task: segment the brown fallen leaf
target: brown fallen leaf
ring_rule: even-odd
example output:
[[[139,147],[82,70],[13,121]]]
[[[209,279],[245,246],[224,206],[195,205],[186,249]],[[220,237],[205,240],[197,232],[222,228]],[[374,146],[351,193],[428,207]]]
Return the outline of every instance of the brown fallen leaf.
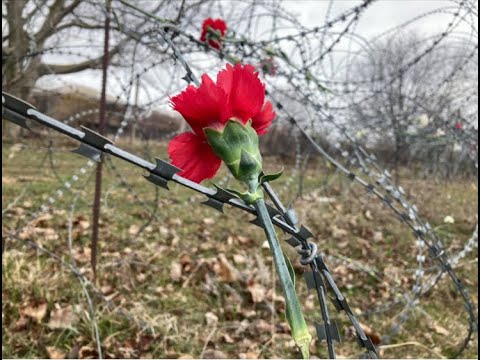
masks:
[[[234,254],[233,257],[233,261],[237,264],[245,264],[247,262],[247,258],[243,255],[239,254]]]
[[[266,292],[266,288],[261,285],[257,283],[252,283],[248,285],[247,284],[247,289],[251,295],[253,303],[259,303],[265,300]]]
[[[68,305],[62,309],[59,304],[55,304],[56,308],[51,312],[50,319],[47,325],[52,329],[71,329],[73,325],[77,319],[74,313],[71,305]]]
[[[235,342],[234,339],[227,334],[223,334],[222,337],[222,338],[225,343],[232,344]]]
[[[370,210],[366,210],[364,214],[365,218],[369,220],[373,220],[374,218],[371,213]]]
[[[144,273],[140,273],[136,275],[136,278],[139,283],[143,283],[147,278],[147,275]]]
[[[258,354],[254,352],[248,352],[244,353],[240,353],[239,355],[239,359],[256,359],[258,358]]]
[[[209,349],[205,351],[202,358],[205,359],[226,359],[230,357],[223,352],[218,350]]]
[[[187,266],[192,264],[192,260],[191,256],[187,253],[186,252],[182,252],[179,257],[179,261],[182,266]]]
[[[208,312],[205,314],[205,318],[207,325],[214,325],[218,323],[218,317],[212,312]]]
[[[380,344],[381,340],[381,336],[370,327],[368,325],[361,323],[360,324],[361,327],[365,333],[371,340],[374,345],[376,345]]]
[[[204,224],[207,225],[211,225],[215,224],[215,219],[211,218],[204,218],[203,221]]]
[[[178,281],[181,279],[182,275],[182,266],[181,264],[177,262],[173,262],[171,265],[170,274],[170,278],[174,281]]]
[[[26,330],[28,323],[28,318],[22,315],[19,320],[16,321],[13,326],[12,330],[13,332],[17,332]]]
[[[4,184],[8,185],[17,183],[17,179],[15,177],[3,176],[2,177],[2,184]]]
[[[140,230],[140,226],[136,224],[132,224],[129,228],[128,231],[130,233],[128,234],[132,236],[136,235],[139,231]]]
[[[220,277],[220,281],[228,283],[236,282],[239,278],[239,272],[230,261],[226,258],[225,254],[219,254],[218,261],[213,264],[213,269],[218,276]]]
[[[59,237],[57,233],[53,228],[31,227],[26,227],[18,236],[23,240],[31,239],[37,237],[43,237],[44,239],[49,241],[54,240],[58,240]]]
[[[348,231],[344,229],[338,227],[334,225],[333,224],[330,228],[331,233],[333,237],[337,239],[342,238],[348,235]]]
[[[98,357],[98,355],[96,349],[90,346],[82,346],[79,351],[78,355],[80,359],[94,359]]]
[[[114,288],[111,285],[107,284],[102,286],[101,285],[100,291],[101,291],[103,295],[107,296],[113,293],[114,292]]]
[[[270,333],[275,329],[273,325],[265,320],[263,319],[259,319],[254,325],[256,330],[261,333]]]
[[[447,336],[451,333],[448,330],[441,326],[437,324],[432,324],[434,325],[430,325],[429,327],[438,334],[443,336]]]
[[[228,237],[227,242],[228,245],[239,244],[246,245],[250,245],[254,243],[253,239],[252,239],[248,237],[237,235],[233,235]]]
[[[349,270],[346,265],[341,264],[332,269],[333,274],[338,277],[344,276],[348,274]]]
[[[22,218],[24,215],[26,211],[24,208],[20,207],[12,207],[14,208],[10,208],[9,213],[11,213],[20,218]]]
[[[34,305],[28,305],[24,307],[20,310],[20,314],[24,316],[27,316],[34,319],[35,320],[39,323],[42,321],[45,316],[47,312],[47,303],[45,302],[41,302],[41,303]]]
[[[67,354],[61,350],[56,348],[53,346],[47,346],[46,349],[48,355],[50,359],[65,359]]]
[[[266,299],[270,301],[274,301],[276,304],[274,305],[278,308],[284,308],[285,304],[285,300],[281,293],[278,293],[271,288],[267,290],[266,295]]]
[[[45,212],[37,217],[36,219],[32,221],[32,224],[34,224],[38,226],[46,225],[48,222],[48,221],[52,220],[53,216],[53,215],[47,212]]]
[[[376,242],[380,242],[384,240],[384,237],[382,232],[380,231],[375,231],[373,234],[373,240]]]
[[[75,248],[74,253],[74,259],[78,262],[89,262],[91,258],[91,251],[90,247],[78,247],[80,248]]]
[[[73,222],[73,226],[79,228],[83,230],[87,230],[90,226],[90,224],[86,217],[82,215],[78,215],[74,220]]]

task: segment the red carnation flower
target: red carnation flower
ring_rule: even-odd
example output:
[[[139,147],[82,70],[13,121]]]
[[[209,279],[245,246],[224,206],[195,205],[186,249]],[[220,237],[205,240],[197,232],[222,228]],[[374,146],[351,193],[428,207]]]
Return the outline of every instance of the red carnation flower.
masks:
[[[219,72],[215,83],[206,73],[202,77],[202,84],[197,88],[190,84],[182,93],[170,99],[173,109],[181,113],[194,132],[185,132],[173,138],[169,144],[168,150],[172,164],[182,169],[180,175],[198,183],[205,179],[213,178],[221,164],[221,158],[215,154],[207,140],[204,129],[213,129],[217,131],[222,131],[230,120],[234,120],[244,125],[251,120],[251,126],[259,136],[266,133],[271,122],[275,116],[272,105],[268,100],[265,104],[265,86],[260,80],[252,65],[245,65],[237,64],[233,67],[227,63],[226,69]]]
[[[202,31],[200,39],[203,43],[208,40],[208,44],[216,49],[220,49],[221,45],[221,39],[226,35],[227,26],[225,22],[221,19],[217,19],[207,18],[202,25]]]
[[[459,129],[459,130],[463,129],[463,124],[460,122],[456,122],[455,127],[454,125],[455,129]]]

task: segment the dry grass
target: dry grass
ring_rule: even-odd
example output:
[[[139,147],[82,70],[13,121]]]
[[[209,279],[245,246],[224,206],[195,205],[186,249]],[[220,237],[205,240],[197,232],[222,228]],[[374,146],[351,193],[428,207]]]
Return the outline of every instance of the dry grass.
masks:
[[[67,153],[67,143],[53,154],[54,172],[44,151],[46,141],[3,147],[2,208],[17,200],[4,215],[2,228],[5,247],[2,264],[2,357],[22,358],[71,356],[85,358],[98,356],[93,325],[97,325],[103,357],[145,358],[218,357],[297,357],[283,314],[285,304],[274,286],[274,275],[268,249],[262,248],[263,238],[261,230],[247,223],[249,216],[230,208],[223,215],[201,205],[202,197],[173,185],[170,193],[159,189],[157,199],[154,186],[143,179],[141,172],[119,161],[113,160],[141,201],[125,188],[107,165],[104,179],[98,278],[94,286],[84,284],[56,259],[29,246],[29,241],[47,248],[67,263],[74,263],[78,271],[90,280],[89,250],[91,205],[93,194],[92,168],[75,184],[73,192],[66,192],[55,204],[54,210],[21,230],[17,240],[5,236],[29,220],[29,214],[41,204],[86,162],[83,158]],[[381,204],[319,164],[308,171],[304,199],[296,199],[294,205],[302,222],[316,234],[320,249],[327,254],[331,270],[355,311],[372,310],[411,289],[414,279],[416,250],[413,237]],[[391,344],[381,348],[382,357],[451,357],[462,341],[467,329],[462,301],[446,277],[434,290],[422,299]],[[456,253],[470,236],[477,221],[477,185],[467,181],[443,184],[406,178],[403,183],[424,216],[439,230],[451,252]],[[395,306],[384,313],[359,318],[378,335],[385,335],[404,307]],[[478,306],[477,252],[461,262],[457,270]],[[343,358],[360,354],[344,316],[330,307],[344,338],[336,349]],[[309,324],[321,319],[315,297],[299,282],[298,288]],[[315,356],[326,357],[325,345],[314,342],[312,352]],[[285,249],[294,262],[299,280],[303,271],[295,252]],[[476,340],[463,355],[468,358],[478,358]],[[280,194],[285,201],[294,200],[296,189],[291,187]],[[151,144],[155,155],[165,156],[165,145]],[[274,171],[282,166],[278,159],[267,159]],[[142,154],[142,146],[127,144],[123,146]],[[442,224],[445,215],[453,215],[455,224]],[[85,288],[94,303],[93,314],[88,304]],[[274,187],[281,189],[289,171]]]

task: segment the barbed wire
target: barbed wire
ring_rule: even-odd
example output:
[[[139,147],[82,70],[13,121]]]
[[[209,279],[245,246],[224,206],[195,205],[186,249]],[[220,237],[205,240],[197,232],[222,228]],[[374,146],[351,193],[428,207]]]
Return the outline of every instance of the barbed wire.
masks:
[[[113,145],[111,141],[84,127],[82,132],[49,117],[37,111],[28,104],[3,93],[2,102],[4,109],[4,118],[14,122],[21,116],[24,120],[30,119],[81,142],[78,153],[92,159],[100,160],[100,152],[107,153],[148,171],[150,174],[146,179],[166,189],[169,180],[207,196],[208,200],[204,204],[222,212],[223,204],[228,204],[252,214],[256,213],[254,208],[245,204],[237,197],[218,187],[212,190],[175,174],[180,170],[170,164],[157,158],[154,164]],[[303,249],[298,250],[302,255],[302,264],[311,266],[312,272],[305,272],[308,289],[316,288],[325,324],[316,323],[317,333],[320,341],[327,340],[330,356],[335,356],[333,344],[334,339],[339,340],[338,329],[329,319],[326,309],[325,286],[320,276],[325,276],[325,280],[334,291],[335,299],[334,303],[339,311],[344,311],[357,332],[357,340],[361,346],[366,348],[370,357],[377,357],[376,349],[356,319],[346,300],[336,285],[321,256],[316,257],[316,245],[308,240],[313,235],[303,226],[298,226],[292,209],[287,210],[280,201],[269,185],[265,183],[265,189],[279,209],[269,206],[267,207],[273,223],[292,236],[288,242],[293,248],[302,245]],[[258,220],[253,220],[252,223],[258,225]],[[281,215],[282,219],[274,216]]]
[[[380,197],[383,203],[393,210],[401,221],[405,222],[414,232],[417,237],[420,234],[431,236],[432,244],[427,244],[432,252],[440,255],[444,250],[439,239],[432,231],[430,225],[420,220],[416,207],[409,204],[403,196],[404,191],[401,187],[397,188],[389,181],[390,175],[379,167],[374,158],[363,149],[352,136],[346,133],[346,129],[339,126],[333,121],[331,116],[326,115],[327,119],[344,133],[348,140],[357,147],[355,154],[361,167],[362,172],[371,176],[372,172],[366,165],[367,162],[374,165],[376,170],[380,172],[380,178],[376,180],[377,185],[384,187],[387,193],[407,211],[405,214],[394,207],[389,197],[380,194],[375,190],[375,186],[363,180],[353,173],[345,168],[330,157],[328,157],[331,162],[351,178],[365,187],[369,191]],[[404,323],[408,318],[409,309],[417,305],[416,299],[421,291],[421,281],[423,274],[422,265],[425,259],[420,253],[417,257],[418,268],[416,274],[415,284],[413,288],[413,299],[407,298],[407,307],[400,315],[401,323]],[[465,342],[466,345],[476,328],[476,318],[473,310],[473,306],[468,298],[468,294],[465,287],[458,280],[455,274],[447,270],[458,290],[462,295],[466,304],[467,312],[469,313],[470,331]],[[430,47],[403,68],[402,73],[407,68],[414,65],[424,56],[430,53],[433,48],[447,35],[443,34]],[[395,324],[392,328],[390,333],[394,334],[399,331],[401,324]],[[321,114],[324,110],[319,105],[313,105],[317,112]],[[229,58],[229,55],[224,54],[220,49],[213,52],[219,52],[221,57]],[[293,86],[298,93],[302,94],[302,88],[299,86]],[[304,94],[304,99],[309,103],[311,94]],[[408,223],[408,219],[417,221],[417,225],[412,225]],[[276,101],[276,105],[281,111],[282,107],[280,102]],[[448,264],[442,258],[443,264],[448,270]],[[289,120],[298,125],[293,117]],[[365,160],[360,158],[360,154],[366,157]],[[326,156],[325,152],[321,151],[322,155]],[[453,19],[449,26],[453,26]],[[385,341],[390,336],[385,336]],[[190,40],[194,40],[191,35]]]
[[[395,83],[403,74],[436,51],[445,40],[454,36],[456,26],[461,23],[473,23],[475,4],[463,1],[422,14],[371,39],[363,39],[354,32],[363,12],[377,2],[368,1],[345,11],[323,25],[310,29],[304,26],[276,1],[254,2],[239,2],[243,15],[231,23],[231,41],[225,39],[224,50],[218,52],[199,42],[193,34],[198,28],[199,20],[206,14],[219,12],[230,18],[235,13],[218,2],[211,1],[205,11],[191,14],[178,22],[165,25],[144,14],[129,14],[141,21],[142,26],[135,29],[126,22],[117,30],[142,48],[142,56],[155,55],[158,59],[145,66],[132,57],[126,56],[131,70],[126,83],[117,95],[115,103],[122,97],[127,100],[123,117],[114,139],[121,138],[127,125],[136,119],[127,114],[135,108],[130,99],[136,78],[146,78],[144,84],[148,86],[147,74],[173,61],[174,66],[168,66],[165,79],[171,79],[169,85],[157,93],[170,94],[175,91],[178,66],[185,67],[188,82],[194,71],[202,68],[201,61],[194,61],[193,56],[200,56],[204,53],[209,60],[219,61],[213,67],[231,56],[247,62],[264,57],[272,51],[278,67],[276,78],[285,79],[288,84],[286,88],[276,79],[265,77],[270,93],[282,107],[277,95],[286,92],[291,99],[305,106],[304,112],[314,114],[311,127],[307,127],[301,116],[289,117],[290,106],[286,106],[285,116],[280,117],[281,123],[290,123],[292,117],[312,140],[311,145],[318,152],[314,135],[319,127],[333,128],[345,138],[338,142],[334,152],[326,152],[331,159],[340,158],[335,167],[336,174],[344,174],[380,199],[397,217],[413,231],[417,266],[411,291],[405,292],[396,286],[391,289],[393,295],[400,291],[401,302],[406,304],[399,316],[401,322],[406,321],[412,309],[418,306],[418,299],[437,284],[444,271],[445,264],[454,267],[462,257],[457,256],[471,252],[476,241],[473,235],[465,244],[463,250],[453,257],[446,257],[444,253],[437,261],[440,265],[430,266],[425,263],[446,249],[429,225],[420,218],[416,206],[408,202],[402,188],[395,185],[389,172],[385,172],[377,160],[347,128],[347,112],[351,106],[380,94],[389,83]],[[354,58],[370,51],[371,45],[391,33],[401,32],[407,25],[436,14],[446,14],[452,16],[445,31],[429,39],[431,44],[388,79],[375,78],[364,81],[349,76],[353,73]],[[441,158],[448,159],[450,143],[460,143],[463,149],[456,159],[464,158],[478,165],[478,155],[473,148],[479,143],[473,127],[467,128],[466,123],[475,124],[477,113],[473,111],[462,119],[465,125],[464,132],[455,130],[450,116],[479,96],[474,91],[458,96],[456,108],[444,114],[445,143],[437,143],[434,136],[426,148],[424,135],[418,137],[418,145],[424,154],[441,147]],[[459,34],[459,40],[473,47],[450,73],[429,84],[433,88],[450,86],[466,73],[466,68],[475,61],[475,40]],[[303,170],[300,143],[304,138],[294,137],[295,163],[293,171],[277,194],[291,197],[291,184],[303,181],[299,173],[312,166],[307,161]],[[135,188],[125,179],[121,180],[122,173],[107,156],[110,168],[119,185],[127,190],[149,212],[151,221],[158,220],[156,213],[139,197],[135,197]],[[46,54],[66,55],[94,59],[84,53],[53,47],[43,50],[32,41],[27,59]],[[345,67],[346,81],[333,74],[333,67],[328,64],[339,53],[342,42],[348,43]],[[260,20],[272,16],[272,30],[263,31],[267,38],[257,38]],[[167,98],[162,95],[141,104],[145,111]],[[61,197],[69,189],[62,185],[60,195],[48,196],[46,203],[54,206],[57,197]],[[431,242],[434,254],[425,251],[424,236]],[[277,36],[276,31],[289,26],[293,33]],[[294,48],[286,58],[280,54],[289,44]],[[333,93],[318,90],[321,84],[333,87]],[[65,122],[80,121],[90,110],[82,111],[80,116]],[[467,309],[471,329],[476,314]],[[116,10],[120,20],[126,11],[117,4]],[[364,87],[372,83],[381,84],[372,92]],[[115,70],[110,72],[118,83],[122,82]],[[103,4],[93,2],[92,5],[104,12]],[[466,290],[465,286],[453,279],[454,286]],[[173,41],[164,43],[162,39],[168,33]],[[362,42],[364,47],[360,50],[352,48]],[[331,2],[326,13],[326,19],[330,18]],[[52,141],[48,155],[53,159]],[[396,324],[393,331],[400,330],[400,324]],[[430,163],[424,161],[425,172]],[[431,171],[437,172],[442,168],[438,166]],[[387,333],[382,342],[389,341]],[[332,103],[328,107],[317,104]],[[449,160],[440,164],[445,168]],[[170,51],[173,44],[178,50]],[[394,299],[393,304],[398,304],[400,300]],[[358,173],[349,169],[358,168]]]

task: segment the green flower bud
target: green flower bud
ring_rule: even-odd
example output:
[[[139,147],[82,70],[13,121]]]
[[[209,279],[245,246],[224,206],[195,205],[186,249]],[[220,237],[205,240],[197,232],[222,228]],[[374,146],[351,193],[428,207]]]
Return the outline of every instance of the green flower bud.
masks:
[[[222,132],[209,128],[204,129],[207,140],[214,153],[222,159],[236,179],[249,185],[250,191],[255,190],[258,183],[259,176],[262,172],[262,160],[259,148],[258,136],[250,121],[245,125],[234,119],[228,121]]]

